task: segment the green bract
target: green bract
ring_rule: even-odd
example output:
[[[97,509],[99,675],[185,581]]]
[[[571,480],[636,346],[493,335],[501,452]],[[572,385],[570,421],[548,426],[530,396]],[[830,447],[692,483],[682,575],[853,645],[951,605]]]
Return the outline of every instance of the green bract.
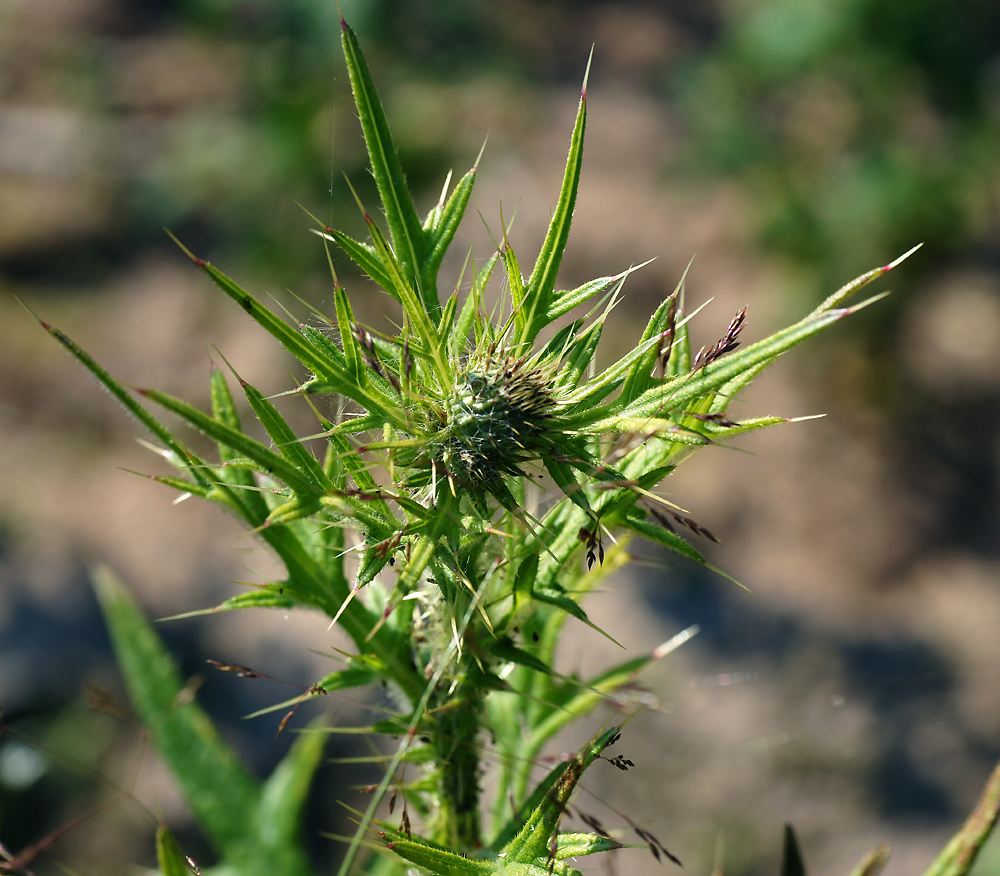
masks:
[[[388,336],[356,322],[348,293],[333,275],[333,302],[321,325],[288,322],[212,265],[185,251],[199,268],[298,361],[307,374],[291,394],[311,404],[318,423],[308,436],[295,433],[273,400],[236,376],[247,406],[269,436],[265,443],[248,436],[223,371],[212,369],[210,412],[156,390],[129,391],[66,336],[46,326],[150,431],[177,472],[155,480],[221,505],[241,519],[284,562],[285,577],[234,596],[214,610],[266,607],[318,609],[341,625],[356,646],[343,669],[317,682],[313,695],[383,680],[397,692],[398,714],[363,730],[398,740],[384,778],[351,843],[341,872],[348,873],[365,838],[388,856],[373,866],[401,874],[409,865],[436,874],[570,874],[572,857],[622,847],[602,829],[579,833],[560,830],[566,805],[584,773],[618,737],[611,729],[536,784],[531,770],[543,747],[565,724],[587,714],[691,634],[588,679],[567,678],[553,671],[554,652],[568,617],[591,625],[580,600],[626,559],[630,536],[645,537],[702,564],[707,560],[677,529],[694,536],[710,534],[656,493],[659,484],[692,450],[784,421],[779,417],[731,420],[726,409],[755,376],[784,352],[857,310],[845,299],[898,262],[861,275],[793,326],[740,348],[745,313],[737,314],[716,345],[691,355],[683,279],[652,316],[631,352],[598,374],[592,368],[596,347],[631,268],[565,291],[556,285],[579,185],[586,116],[586,77],[561,186],[547,233],[527,278],[506,238],[480,269],[470,269],[465,295],[438,296],[438,271],[468,204],[476,176],[475,166],[422,219],[414,207],[382,107],[354,35],[344,24],[342,45],[388,233],[361,206],[370,239],[361,241],[321,224],[315,233],[340,248],[401,310],[398,333]],[[309,871],[296,829],[308,779],[319,760],[318,730],[306,734],[267,783],[251,779],[194,702],[175,709],[181,681],[158,640],[117,585],[104,575],[98,588],[135,704],[218,851],[226,874],[289,874]],[[202,458],[143,403],[165,409],[216,442],[217,459]],[[389,791],[403,798],[404,821],[397,830],[374,820],[377,805]],[[488,737],[498,766],[492,805],[482,805],[482,749]],[[487,307],[487,286],[499,266],[506,294]],[[176,871],[179,857],[164,832],[160,853],[164,868]],[[656,840],[635,828],[653,853],[670,855]],[[610,763],[624,770],[631,763],[619,756]]]

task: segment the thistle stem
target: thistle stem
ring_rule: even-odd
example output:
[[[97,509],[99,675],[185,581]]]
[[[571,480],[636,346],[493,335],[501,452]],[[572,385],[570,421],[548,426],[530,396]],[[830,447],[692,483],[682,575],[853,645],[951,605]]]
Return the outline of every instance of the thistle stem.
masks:
[[[466,671],[462,681],[439,708],[433,735],[436,758],[439,808],[435,839],[452,850],[471,852],[481,846],[479,769],[480,755],[478,735],[483,720],[481,691]],[[475,667],[465,667],[474,673]]]

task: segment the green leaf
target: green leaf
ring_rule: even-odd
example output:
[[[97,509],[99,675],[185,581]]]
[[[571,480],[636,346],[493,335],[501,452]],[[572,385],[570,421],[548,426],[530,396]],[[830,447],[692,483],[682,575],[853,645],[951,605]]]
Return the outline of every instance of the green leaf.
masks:
[[[658,345],[658,337],[642,342],[613,365],[565,396],[565,403],[571,406],[567,412],[567,416],[571,416],[574,411],[592,409],[606,396],[612,392],[640,367],[640,362],[651,352],[655,353]],[[624,393],[619,396],[618,403],[625,403]]]
[[[381,673],[375,669],[363,664],[352,665],[345,669],[327,675],[318,682],[319,686],[328,692],[364,686],[373,683],[379,679]],[[381,665],[378,669],[385,669]]]
[[[446,301],[441,316],[438,328],[438,333],[440,337],[448,339],[452,336],[456,316],[458,295],[457,291],[451,294]]]
[[[455,340],[453,347],[456,355],[461,350],[460,344],[466,341],[472,332],[482,303],[482,293],[499,258],[499,253],[495,252],[489,259],[481,272],[475,276],[469,293],[458,316],[453,336]]]
[[[331,239],[360,267],[363,272],[388,294],[397,297],[390,278],[377,252],[373,246],[357,241],[337,229],[330,229],[328,233],[321,233],[321,236]]]
[[[444,256],[452,242],[462,219],[474,186],[479,161],[482,154],[482,149],[475,165],[462,177],[451,196],[445,204],[438,206],[435,219],[426,231],[428,257],[424,266],[424,287],[428,289],[436,289],[437,274]]]
[[[924,876],[966,876],[971,869],[977,856],[1000,818],[1000,762],[990,776],[978,802],[962,827],[949,842],[939,856],[925,872]]]
[[[507,278],[507,284],[510,291],[512,315],[514,320],[520,331],[524,330],[528,316],[526,309],[524,280],[520,270],[516,252],[506,239],[506,229],[504,229],[504,242],[501,253]]]
[[[235,431],[242,431],[240,419],[223,372],[213,364],[210,374],[210,390],[212,411],[215,418]],[[225,444],[218,444],[218,450],[221,461],[228,462],[235,457],[230,447]]]
[[[240,383],[247,399],[259,421],[283,457],[311,482],[314,491],[328,491],[333,489],[333,484],[314,455],[305,447],[296,434],[277,410],[255,387],[241,379]]]
[[[569,680],[555,687],[549,694],[553,708],[546,717],[532,728],[530,744],[526,748],[526,755],[533,756],[557,733],[570,722],[588,714],[602,702],[608,702],[615,691],[624,685],[634,681],[641,671],[660,660],[692,637],[697,632],[696,628],[690,628],[649,653],[627,661],[604,672],[585,683]]]
[[[230,447],[223,442],[216,442],[220,459],[225,464],[214,469],[220,480],[237,488],[226,492],[238,500],[243,509],[242,515],[246,520],[255,522],[264,519],[267,514],[266,504],[258,492],[253,472],[248,466],[239,464],[242,458]],[[241,432],[242,428],[235,404],[224,375],[213,363],[210,378],[210,384],[212,411],[214,418],[236,431]],[[214,495],[209,498],[218,498]],[[222,498],[228,499],[228,495]]]
[[[577,481],[570,463],[564,460],[557,459],[553,456],[546,456],[544,462],[546,469],[553,480],[567,498],[574,504],[593,516],[593,512],[588,499],[581,484]]]
[[[586,613],[577,602],[563,591],[536,585],[533,589],[532,596],[537,601],[557,607],[567,614],[582,622],[621,648],[623,646],[609,634],[590,620]]]
[[[251,316],[324,384],[329,384],[335,391],[347,396],[367,409],[377,410],[386,419],[399,425],[405,425],[405,421],[392,406],[385,406],[351,379],[343,353],[335,347],[313,327],[303,325],[298,332],[281,319],[212,265],[196,257],[175,238],[173,238],[182,251]],[[327,343],[315,343],[315,335],[322,337]]]
[[[661,353],[661,336],[666,331],[676,332],[676,323],[678,292],[679,288],[664,300],[651,317],[636,348],[642,351],[633,363],[623,381],[620,400],[626,404],[634,400],[637,396],[651,387],[656,377],[653,373]],[[665,340],[669,343],[674,340],[673,335]]]
[[[766,360],[755,366],[748,368],[732,380],[720,387],[716,395],[705,413],[724,414],[730,404],[738,395],[745,388],[770,364],[772,360]]]
[[[642,511],[637,511],[628,515],[625,524],[629,529],[648,540],[663,546],[703,565],[710,566],[706,558],[694,547],[681,537],[658,524],[649,522]]]
[[[500,638],[489,641],[487,647],[491,654],[499,660],[524,666],[540,673],[551,674],[552,670],[547,664],[523,649],[518,647],[508,638]]]
[[[186,797],[200,822],[214,842],[222,848],[241,843],[247,835],[246,826],[251,820],[260,795],[260,787],[221,738],[206,715],[190,696],[183,696],[184,684],[174,663],[151,626],[121,585],[106,570],[94,574],[93,582],[132,701],[142,720],[153,733],[157,744],[179,781]]]
[[[116,656],[137,713],[152,733],[157,746],[178,781],[187,802],[225,863],[230,864],[247,876],[270,876],[277,871],[286,876],[306,876],[310,871],[303,849],[277,836],[247,829],[257,823],[263,795],[261,785],[253,778],[225,742],[182,681],[176,665],[148,621],[118,581],[107,570],[98,570],[93,577],[93,584],[110,632]]]
[[[335,367],[312,346],[296,331],[232,280],[208,262],[196,257],[176,238],[171,235],[173,239],[194,264],[204,271],[220,289],[240,305],[242,309],[271,334],[297,359],[308,368],[325,379],[329,380],[344,377],[344,371]]]
[[[302,841],[301,833],[303,812],[314,775],[321,762],[325,743],[325,736],[316,732],[305,732],[298,735],[291,748],[263,785],[256,816],[256,835],[262,842],[275,847],[295,847]]]
[[[276,608],[291,609],[303,603],[305,596],[283,582],[263,585],[250,591],[239,594],[224,601],[211,611],[221,611],[240,610],[248,608]]]
[[[850,873],[850,876],[877,876],[884,867],[889,858],[891,850],[889,846],[885,844],[880,844],[866,854]]]
[[[531,344],[539,332],[550,320],[549,311],[558,271],[567,243],[579,185],[586,121],[586,91],[590,68],[589,59],[582,87],[578,111],[572,135],[559,197],[537,260],[525,287],[524,298],[526,311],[518,338],[519,343]]]
[[[593,362],[597,347],[603,331],[604,321],[599,319],[577,336],[570,346],[564,358],[565,363],[560,376],[560,380],[567,388],[576,386]],[[594,385],[596,381],[588,381],[587,386]]]
[[[156,833],[156,842],[157,862],[162,876],[190,876],[191,871],[186,862],[182,851],[174,836],[164,824],[160,824]]]
[[[142,389],[140,393],[171,411],[205,434],[217,441],[225,443],[239,453],[251,459],[297,492],[304,495],[316,495],[320,490],[319,486],[283,457],[245,435],[216,420],[188,403],[157,390]]]
[[[586,320],[580,318],[564,326],[555,333],[535,357],[540,362],[550,362],[559,363],[567,354],[573,342]],[[562,379],[562,374],[557,374],[556,379],[561,386],[568,383]]]
[[[399,409],[398,397],[387,379],[368,368],[359,381],[350,376],[345,355],[326,334],[313,326],[301,325],[300,330],[303,336],[323,355],[329,356],[334,368],[341,370],[344,376],[336,378],[332,383],[313,380],[305,382],[298,390],[312,393],[330,392],[350,398],[367,410],[380,427],[387,422],[403,428],[406,424],[406,419]],[[345,424],[344,428],[351,428]]]
[[[423,305],[427,312],[437,314],[440,306],[436,298],[429,297],[435,290],[423,290],[425,240],[422,227],[406,183],[395,145],[377,91],[355,35],[349,26],[341,19],[343,48],[358,114],[372,166],[372,171],[380,196],[393,243],[403,274],[409,285],[428,296],[423,298]]]
[[[545,316],[544,323],[549,324],[600,293],[608,291],[616,284],[620,285],[630,272],[635,269],[630,269],[614,276],[606,276],[589,281],[572,290],[566,290],[556,293]]]
[[[361,384],[362,380],[362,371],[359,351],[357,341],[354,335],[354,317],[350,302],[343,287],[336,283],[334,290],[335,306],[343,353],[346,360],[347,370],[356,383]]]
[[[813,311],[812,317],[840,306],[845,301],[862,288],[896,267],[923,246],[922,243],[915,246],[885,266],[873,269],[863,274],[846,284],[830,296]]]
[[[550,788],[515,836],[504,848],[502,853],[506,862],[532,863],[538,859],[547,859],[549,842],[556,830],[571,796],[584,772],[602,752],[618,738],[618,728],[614,727],[601,733],[591,741],[585,749],[561,766],[561,770]]]
[[[781,869],[781,876],[806,876],[806,871],[797,839],[791,824],[786,824],[784,830],[784,838],[783,855]]]
[[[428,353],[442,387],[451,385],[451,371],[443,354],[441,342],[435,325],[431,320],[430,314],[434,313],[436,320],[440,313],[440,304],[430,309],[414,290],[404,271],[403,266],[395,257],[381,231],[369,215],[365,211],[365,221],[377,251],[386,267],[392,284],[416,335]]]
[[[328,439],[346,473],[353,479],[357,489],[369,495],[364,498],[367,506],[389,526],[396,526],[397,522],[386,501],[373,497],[380,494],[380,488],[370,470],[357,450],[346,437],[338,433],[328,434]]]
[[[559,861],[623,848],[622,844],[610,838],[590,833],[570,832],[560,832],[557,837],[555,860]]]
[[[192,478],[205,488],[210,485],[201,470],[203,462],[180,442],[167,427],[154,417],[132,397],[131,393],[70,338],[58,329],[40,321],[41,326],[71,353],[144,427],[164,444],[175,456],[181,467],[190,474]]]
[[[382,831],[386,847],[404,859],[437,876],[495,876],[497,870],[490,862],[468,858],[435,845],[410,839],[400,834],[389,835],[387,831]]]
[[[683,410],[697,399],[714,392],[749,369],[772,362],[789,349],[859,309],[856,307],[830,311],[815,317],[811,316],[754,344],[720,359],[692,374],[679,376],[646,391],[632,403],[624,406],[616,416],[594,423],[594,416],[581,411],[568,418],[570,425],[586,427],[595,431],[613,431],[619,428],[618,421],[662,416],[666,413]]]
[[[668,379],[689,372],[691,367],[691,351],[689,327],[689,317],[679,320],[675,332],[675,336],[668,361],[664,377]],[[680,297],[679,312],[683,314],[683,286]]]

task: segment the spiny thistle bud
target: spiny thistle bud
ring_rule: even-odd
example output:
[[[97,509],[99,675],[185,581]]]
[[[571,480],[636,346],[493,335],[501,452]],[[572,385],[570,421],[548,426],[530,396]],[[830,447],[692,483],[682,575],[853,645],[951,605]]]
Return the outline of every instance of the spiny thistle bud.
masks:
[[[445,431],[435,448],[436,459],[450,476],[463,485],[475,487],[492,483],[504,475],[521,475],[520,464],[538,454],[545,443],[543,437],[554,408],[549,378],[544,369],[528,366],[524,359],[507,358],[503,360],[489,359],[469,367],[457,385],[447,407]]]

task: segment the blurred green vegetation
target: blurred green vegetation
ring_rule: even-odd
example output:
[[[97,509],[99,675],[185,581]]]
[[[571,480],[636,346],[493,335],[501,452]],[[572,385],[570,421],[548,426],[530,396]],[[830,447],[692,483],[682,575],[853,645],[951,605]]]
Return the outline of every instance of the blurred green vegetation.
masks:
[[[748,0],[726,4],[715,39],[692,56],[668,86],[690,127],[687,164],[708,175],[735,175],[748,189],[761,246],[786,255],[814,271],[815,294],[857,271],[923,240],[920,265],[907,270],[926,274],[929,264],[996,247],[997,181],[1000,167],[1000,5],[982,0],[914,0],[819,0],[808,5],[789,0]]]
[[[996,533],[1000,520],[1000,382],[993,345],[1000,283],[1000,5],[992,0],[721,0],[713,4],[544,0],[341,0],[342,11],[359,34],[394,121],[404,166],[425,210],[445,169],[465,170],[482,138],[432,139],[420,120],[438,112],[459,122],[469,105],[455,100],[456,89],[483,79],[482,100],[541,94],[555,86],[576,86],[589,45],[595,43],[594,92],[608,81],[651,99],[680,129],[680,149],[662,152],[663,187],[679,182],[737,186],[760,254],[791,266],[797,300],[785,302],[795,315],[849,278],[923,241],[926,247],[893,275],[893,288],[909,290],[861,317],[867,336],[843,333],[824,341],[838,390],[883,417],[894,456],[883,490],[921,507],[914,550],[968,550],[992,563],[1000,554]],[[61,296],[100,292],[150,251],[184,262],[162,231],[166,225],[194,250],[260,290],[329,283],[325,256],[298,204],[362,237],[364,227],[342,179],[345,173],[370,204],[375,200],[339,54],[340,23],[332,0],[32,0],[0,9],[0,288]],[[28,797],[48,789],[0,787],[0,815],[32,823],[4,840],[27,843],[60,823],[61,813],[30,818]],[[17,379],[4,379],[0,412],[15,410],[32,391],[37,404],[57,404],[7,361]],[[5,702],[8,720],[40,720],[57,705]],[[960,727],[983,760],[995,754],[996,740]],[[655,32],[666,38],[630,66],[637,36]],[[949,366],[931,383],[921,369],[944,349]],[[890,574],[902,580],[918,559],[901,549]]]
[[[812,273],[806,284],[813,296],[922,240],[927,244],[918,269],[973,254],[985,259],[996,250],[1000,120],[1000,7],[986,0],[917,0],[902,5],[891,0],[736,0],[695,10],[679,3],[617,5],[664,21],[674,39],[664,50],[658,78],[645,71],[628,84],[657,94],[686,124],[685,149],[668,163],[668,175],[696,173],[705,179],[735,178],[748,194],[759,244]],[[7,103],[21,106],[33,96],[79,113],[91,127],[83,132],[99,156],[84,170],[101,189],[104,216],[76,226],[94,258],[120,259],[132,248],[162,244],[162,225],[206,242],[265,275],[291,284],[323,264],[296,201],[324,217],[352,212],[340,174],[365,184],[364,163],[336,54],[339,26],[336,6],[326,0],[181,0],[148,4],[124,4],[116,14],[96,13],[80,32],[60,34],[42,57],[18,46],[18,13],[7,14]],[[615,3],[344,1],[342,8],[368,46],[389,101],[417,81],[436,84],[442,102],[448,86],[485,74],[540,87],[578,76],[579,49],[594,39],[599,55],[616,36],[600,23],[614,17]],[[414,188],[421,190],[457,159],[452,143],[422,138],[419,124],[403,125],[397,133]],[[1,247],[7,261],[25,261],[15,243]]]

